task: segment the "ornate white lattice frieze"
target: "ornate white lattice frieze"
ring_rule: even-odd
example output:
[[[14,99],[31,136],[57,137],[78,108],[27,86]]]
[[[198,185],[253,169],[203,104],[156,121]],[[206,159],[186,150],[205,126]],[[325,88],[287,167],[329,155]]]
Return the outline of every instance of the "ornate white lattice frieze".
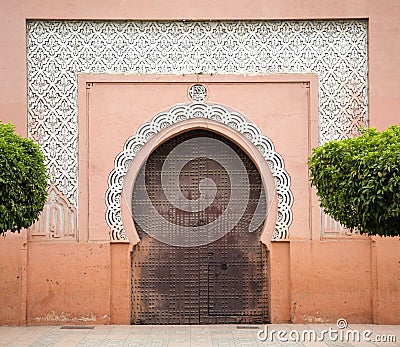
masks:
[[[27,25],[28,98],[28,129],[30,137],[40,143],[45,156],[51,180],[73,205],[77,208],[78,174],[77,73],[190,74],[204,73],[224,74],[318,73],[319,77],[319,110],[320,142],[347,137],[358,132],[358,127],[366,124],[368,103],[367,96],[368,65],[367,32],[367,20],[293,21],[207,21],[202,22],[162,21],[58,21],[28,20]]]
[[[110,173],[108,181],[108,189],[105,197],[107,206],[106,219],[111,231],[110,236],[112,240],[122,240],[126,239],[121,213],[121,194],[125,176],[133,159],[146,142],[162,130],[172,125],[188,119],[199,118],[207,118],[229,126],[243,135],[258,148],[265,159],[274,177],[278,199],[278,214],[274,233],[272,237],[274,240],[286,238],[289,232],[289,227],[292,221],[292,211],[293,197],[290,188],[290,177],[285,170],[283,158],[275,150],[274,146],[270,139],[263,135],[260,129],[255,125],[247,121],[243,116],[236,112],[231,112],[221,105],[202,103],[178,104],[177,105],[154,116],[152,120],[140,127],[136,133],[126,141],[123,149],[114,160],[114,170]]]

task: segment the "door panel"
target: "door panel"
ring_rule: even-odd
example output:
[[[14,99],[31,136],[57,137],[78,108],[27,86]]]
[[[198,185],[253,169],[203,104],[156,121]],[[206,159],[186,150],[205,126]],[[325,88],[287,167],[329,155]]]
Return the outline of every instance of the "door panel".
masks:
[[[133,248],[131,285],[132,291],[132,324],[212,324],[241,322],[245,323],[268,322],[268,265],[267,252],[259,240],[261,227],[251,234],[248,230],[249,224],[258,202],[261,191],[261,178],[255,166],[243,151],[235,145],[221,136],[202,130],[194,130],[177,136],[158,147],[148,158],[145,174],[145,186],[135,185],[132,200],[138,204],[136,191],[146,189],[153,205],[159,214],[171,223],[161,233],[182,233],[180,226],[196,231],[204,228],[221,216],[224,211],[229,208],[229,218],[239,217],[239,221],[234,228],[216,241],[202,245],[189,247],[180,247],[161,242],[146,233],[146,225],[135,223],[141,241]],[[171,151],[186,140],[206,137],[219,140],[230,146],[245,165],[250,190],[249,199],[245,201],[236,201],[234,205],[230,205],[232,176],[241,172],[228,172],[220,162],[236,160],[225,153],[219,153],[217,148],[207,148],[207,143],[202,142],[191,146],[188,155],[188,161],[179,172],[179,188],[184,198],[189,200],[191,206],[189,211],[171,204],[167,197],[165,183],[170,181],[162,181],[160,174],[167,156],[171,159]],[[198,198],[202,195],[214,197],[206,208],[201,208]],[[175,175],[174,168],[170,165],[167,174]],[[219,227],[227,228],[228,221],[223,220]],[[204,153],[213,152],[212,160]],[[213,184],[200,185],[210,179]],[[245,213],[237,216],[244,207]],[[155,223],[149,216],[148,223]],[[215,146],[215,142],[210,141],[210,146]]]

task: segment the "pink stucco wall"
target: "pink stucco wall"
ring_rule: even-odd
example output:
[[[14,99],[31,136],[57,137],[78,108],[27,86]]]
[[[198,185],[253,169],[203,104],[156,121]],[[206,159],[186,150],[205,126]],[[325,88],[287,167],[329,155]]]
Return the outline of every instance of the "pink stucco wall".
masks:
[[[17,1],[5,0],[0,2],[0,120],[13,121],[22,136],[27,133],[26,19],[207,19],[316,19],[367,18],[369,22],[369,105],[370,125],[382,130],[390,125],[400,123],[400,94],[400,29],[398,22],[400,3],[396,0],[381,2],[364,0],[348,1],[291,0],[271,1],[157,1],[146,2],[132,1],[111,2],[94,0],[86,1]],[[104,205],[95,205],[103,201],[105,180],[95,181],[111,171],[113,158],[121,150],[123,142],[133,132],[127,130],[112,147],[107,148],[112,159],[104,157],[105,162],[94,162],[95,174],[89,183],[101,189],[91,191],[97,195],[88,200],[89,209],[81,218],[86,228],[79,230],[81,243],[64,242],[57,244],[42,242],[28,243],[25,232],[0,239],[0,249],[3,259],[0,268],[0,324],[40,324],[87,323],[92,324],[129,323],[129,244],[110,244],[103,220],[86,217],[91,213],[104,216]],[[302,227],[308,206],[299,205],[293,233],[288,241],[271,244],[271,317],[274,322],[310,322],[333,321],[343,316],[351,322],[371,322],[385,324],[400,324],[400,243],[398,238],[386,239],[374,238],[319,240],[315,214],[316,201],[313,197],[310,202],[312,217],[310,230]],[[298,196],[307,195],[305,167],[292,169],[302,174],[293,184]],[[148,105],[148,112],[152,114],[174,103],[172,93],[171,100],[164,100],[166,104]],[[290,144],[282,142],[277,128],[274,143],[281,152],[289,151]],[[247,105],[256,122],[262,127],[262,117],[256,113],[260,105]],[[226,100],[223,89],[215,101],[232,105]],[[91,158],[96,158],[95,147],[88,147]],[[139,126],[148,119],[143,116],[134,126]],[[245,104],[239,100],[237,105],[240,109]],[[302,165],[293,160],[288,165]]]

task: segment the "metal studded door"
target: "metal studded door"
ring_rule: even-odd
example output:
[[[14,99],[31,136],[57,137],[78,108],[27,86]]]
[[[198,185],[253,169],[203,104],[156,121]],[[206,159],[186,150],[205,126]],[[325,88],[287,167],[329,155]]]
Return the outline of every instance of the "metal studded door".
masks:
[[[141,169],[135,182],[132,198],[132,213],[141,241],[133,248],[131,277],[132,299],[131,323],[136,324],[207,324],[230,323],[262,323],[269,321],[268,288],[268,253],[259,240],[263,219],[253,224],[256,210],[265,216],[266,211],[262,209],[263,193],[260,175],[254,164],[240,148],[222,136],[203,130],[195,130],[181,134],[159,146],[150,156]]]

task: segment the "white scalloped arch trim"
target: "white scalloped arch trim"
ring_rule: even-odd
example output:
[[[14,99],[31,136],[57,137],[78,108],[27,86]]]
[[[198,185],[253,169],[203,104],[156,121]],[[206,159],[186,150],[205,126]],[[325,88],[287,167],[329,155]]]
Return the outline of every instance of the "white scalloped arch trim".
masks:
[[[110,240],[127,240],[121,216],[121,195],[125,176],[131,163],[136,155],[149,139],[167,127],[185,120],[196,118],[203,118],[210,119],[229,126],[247,138],[260,152],[265,159],[271,171],[275,181],[278,198],[278,215],[272,240],[287,239],[292,219],[292,211],[293,197],[290,187],[290,177],[286,171],[282,157],[277,153],[271,140],[262,134],[261,130],[254,124],[246,120],[246,118],[237,112],[232,111],[219,104],[199,103],[189,103],[187,104],[179,104],[154,116],[151,121],[142,125],[133,136],[126,141],[123,149],[114,160],[114,168],[108,178],[108,188],[104,198],[107,206],[106,221],[110,228]]]

